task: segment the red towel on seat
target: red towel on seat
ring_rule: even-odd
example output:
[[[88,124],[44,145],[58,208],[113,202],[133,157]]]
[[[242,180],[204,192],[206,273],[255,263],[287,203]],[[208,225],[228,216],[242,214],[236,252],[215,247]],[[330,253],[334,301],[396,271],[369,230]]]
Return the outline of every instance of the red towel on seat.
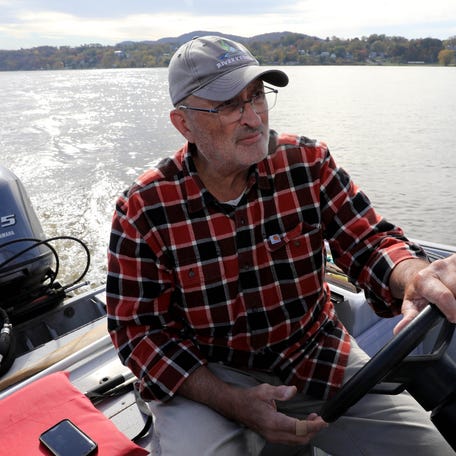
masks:
[[[46,455],[50,454],[39,445],[39,437],[41,433],[63,419],[69,418],[98,444],[98,456],[141,456],[149,454],[146,450],[138,446],[121,433],[111,421],[95,408],[88,398],[69,382],[69,374],[65,372],[58,372],[39,379],[0,401],[0,456],[25,456]]]

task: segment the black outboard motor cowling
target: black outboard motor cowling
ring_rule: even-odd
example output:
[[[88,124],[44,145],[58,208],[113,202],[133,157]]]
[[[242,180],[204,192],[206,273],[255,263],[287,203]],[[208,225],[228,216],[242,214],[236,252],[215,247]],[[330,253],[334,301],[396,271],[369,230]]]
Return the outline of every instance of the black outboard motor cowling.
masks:
[[[27,304],[39,295],[45,281],[52,277],[52,270],[53,254],[47,245],[37,245],[36,241],[29,241],[25,239],[45,239],[41,225],[32,206],[29,198],[22,184],[14,174],[4,167],[0,165],[0,306],[12,314],[22,306]],[[11,258],[32,245],[36,246],[9,262]]]

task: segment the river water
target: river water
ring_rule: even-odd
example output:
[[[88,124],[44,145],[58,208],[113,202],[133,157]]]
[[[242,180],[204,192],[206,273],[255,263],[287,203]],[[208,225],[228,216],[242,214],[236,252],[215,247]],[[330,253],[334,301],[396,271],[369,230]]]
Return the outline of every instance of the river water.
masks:
[[[66,235],[78,237],[89,246],[93,263],[87,278],[95,285],[103,284],[105,273],[105,255],[111,217],[116,197],[140,173],[165,156],[171,154],[184,142],[168,121],[170,106],[167,90],[166,68],[154,69],[21,72],[0,72],[0,162],[20,178],[27,190],[47,236]],[[270,114],[270,126],[278,131],[303,134],[326,142],[337,162],[349,171],[357,184],[363,188],[383,215],[402,226],[411,238],[456,245],[456,213],[454,200],[456,193],[456,138],[455,129],[456,107],[456,68],[432,67],[311,67],[283,67],[290,77],[290,84],[279,91],[277,104]],[[84,266],[84,255],[77,245],[67,242],[59,247],[64,281],[77,274]]]

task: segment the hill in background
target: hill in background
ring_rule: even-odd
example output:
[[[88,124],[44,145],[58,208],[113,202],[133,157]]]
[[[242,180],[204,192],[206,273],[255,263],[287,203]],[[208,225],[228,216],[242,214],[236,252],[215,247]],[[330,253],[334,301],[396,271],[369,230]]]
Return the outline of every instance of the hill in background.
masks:
[[[213,35],[224,36],[245,43],[262,64],[277,65],[316,65],[415,64],[437,64],[450,65],[455,64],[456,36],[445,40],[430,38],[408,40],[402,37],[391,37],[376,34],[365,37],[344,40],[334,37],[324,39],[299,33],[285,32],[276,32],[247,37],[227,35],[212,31],[194,31],[175,37],[167,37],[154,41],[125,41],[112,46],[105,46],[98,44],[88,44],[76,47],[64,46],[56,47],[46,46],[10,51],[0,50],[0,71],[67,69],[166,67],[172,55],[180,45],[196,36]]]

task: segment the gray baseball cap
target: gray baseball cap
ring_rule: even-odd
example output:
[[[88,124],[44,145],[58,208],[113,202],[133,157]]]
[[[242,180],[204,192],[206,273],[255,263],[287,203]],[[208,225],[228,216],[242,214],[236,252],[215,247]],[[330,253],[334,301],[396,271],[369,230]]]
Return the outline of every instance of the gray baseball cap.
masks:
[[[232,98],[243,90],[253,80],[259,78],[270,84],[280,87],[288,85],[288,77],[282,70],[262,68],[259,63],[243,45],[229,39],[216,36],[205,36],[195,38],[181,46],[172,57],[168,69],[169,89],[173,106],[177,104],[191,94],[213,101],[225,101]]]

